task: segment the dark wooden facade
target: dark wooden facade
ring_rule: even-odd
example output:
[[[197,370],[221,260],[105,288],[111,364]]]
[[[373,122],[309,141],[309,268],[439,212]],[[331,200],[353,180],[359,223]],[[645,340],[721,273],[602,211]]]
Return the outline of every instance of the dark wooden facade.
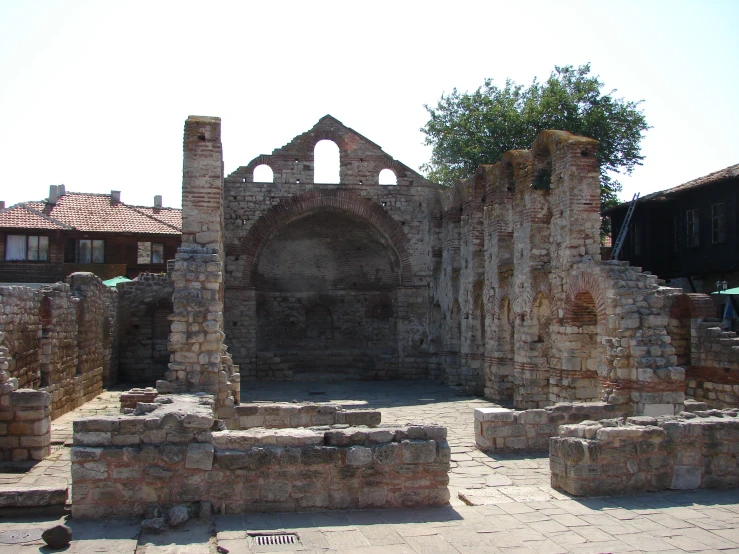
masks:
[[[739,234],[736,229],[739,218],[739,176],[736,171],[726,171],[739,166],[734,166],[723,171],[675,188],[646,196],[637,202],[620,258],[666,279],[689,278],[696,277],[735,281],[739,266]],[[628,203],[603,212],[612,220],[612,239],[614,244],[625,219]]]

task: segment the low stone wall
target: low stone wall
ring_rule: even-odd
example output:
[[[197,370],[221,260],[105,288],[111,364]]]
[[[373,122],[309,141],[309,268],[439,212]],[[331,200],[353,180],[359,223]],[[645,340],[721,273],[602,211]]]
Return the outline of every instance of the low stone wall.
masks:
[[[145,388],[133,388],[121,394],[120,397],[121,411],[136,409],[138,403],[152,403],[159,395],[158,391],[152,387],[147,387]]]
[[[305,403],[249,403],[235,407],[239,429],[248,429],[256,427],[261,427],[274,429],[319,426],[324,425],[347,424],[353,426],[361,426],[375,427],[381,423],[381,414],[379,410],[356,409],[345,409],[340,405]]]
[[[630,414],[630,405],[615,405],[599,402],[575,404],[565,403],[541,409],[519,411],[503,408],[479,408],[474,410],[475,439],[478,449],[487,452],[502,452],[506,453],[523,452],[548,452],[550,437],[557,436],[560,425],[581,422],[587,420],[622,417]]]
[[[159,396],[153,404],[139,404],[137,411],[143,415],[130,414],[78,420],[74,422],[74,446],[72,450],[72,512],[74,517],[141,516],[149,505],[168,506],[185,503],[208,503],[222,513],[434,506],[446,504],[449,500],[448,477],[450,454],[445,428],[423,425],[368,427],[341,425],[294,429],[217,430],[220,424],[212,415],[212,397],[192,395]]]
[[[11,391],[6,394],[0,394],[0,461],[40,461],[50,453],[51,396],[45,392],[25,389]],[[0,387],[5,388],[10,384],[0,376]]]
[[[115,380],[117,373],[117,292],[103,285],[101,280],[92,273],[73,273],[62,283],[55,283],[36,289],[19,286],[0,286],[0,330],[3,334],[9,376],[16,380],[17,388],[43,390],[52,396],[52,418],[56,418],[97,396],[110,381],[104,381],[105,377]]]
[[[739,406],[739,368],[721,367],[703,367],[691,366],[686,369],[686,397],[701,402],[705,402],[711,409],[725,409]]]
[[[559,437],[551,438],[550,445],[551,484],[554,488],[574,495],[583,496],[677,489],[689,489],[739,486],[739,409],[724,411],[712,410],[655,418],[641,416],[622,419],[584,422],[580,424],[561,426]]]
[[[4,334],[0,331],[0,461],[12,461],[17,462],[43,459],[50,452],[50,429],[52,397],[49,393],[27,389],[18,390],[19,383],[17,377],[11,377],[8,348],[4,344]]]

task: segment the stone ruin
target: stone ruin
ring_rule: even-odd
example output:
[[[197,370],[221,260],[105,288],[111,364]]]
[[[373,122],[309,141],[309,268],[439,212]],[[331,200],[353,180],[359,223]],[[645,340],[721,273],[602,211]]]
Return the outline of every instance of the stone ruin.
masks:
[[[2,289],[5,350],[0,349],[0,448],[6,460],[43,457],[50,418],[95,394],[119,376],[157,386],[124,394],[122,416],[76,421],[73,452],[73,510],[76,515],[144,514],[148,505],[185,503],[229,512],[432,505],[446,503],[449,460],[445,429],[431,425],[381,426],[375,415],[354,415],[333,406],[240,406],[240,387],[251,380],[348,379],[431,379],[512,407],[476,410],[474,432],[479,449],[495,452],[552,452],[553,484],[576,494],[597,493],[597,487],[568,479],[582,472],[603,476],[602,470],[577,466],[602,447],[592,443],[618,433],[660,435],[656,430],[700,416],[704,426],[723,425],[736,413],[706,411],[737,406],[739,338],[719,328],[711,298],[665,287],[658,278],[625,263],[600,260],[599,172],[596,141],[561,131],[540,132],[530,150],[508,151],[498,164],[480,167],[472,177],[444,190],[388,155],[379,146],[328,115],[306,133],[224,177],[219,118],[190,117],[185,124],[183,178],[183,241],[168,276],[145,276],[108,293],[83,274],[72,275],[70,283],[27,293],[16,287]],[[340,151],[338,183],[314,183],[314,147],[321,140],[333,141]],[[658,483],[730,483],[697,477],[677,459]],[[17,313],[28,314],[29,333],[40,332],[41,341],[25,351],[18,338]],[[589,454],[568,459],[558,441],[581,440]],[[254,181],[258,166],[269,166],[273,182]],[[380,185],[382,171],[394,174],[396,184]],[[66,375],[40,380],[49,367]],[[641,466],[624,458],[622,473]],[[15,302],[32,302],[25,310],[13,310]],[[676,451],[669,441],[654,448]],[[259,487],[258,473],[272,488]],[[37,393],[16,390],[24,386],[41,390]],[[633,452],[647,452],[636,440]]]

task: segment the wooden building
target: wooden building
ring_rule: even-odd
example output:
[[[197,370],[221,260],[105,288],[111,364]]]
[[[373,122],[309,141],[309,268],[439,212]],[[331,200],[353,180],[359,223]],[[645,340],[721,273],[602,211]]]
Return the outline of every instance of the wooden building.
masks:
[[[52,185],[48,200],[25,202],[0,210],[0,282],[10,283],[55,282],[77,271],[89,271],[106,280],[121,275],[134,279],[141,272],[166,272],[166,260],[173,259],[181,240],[181,210],[162,207],[161,196],[157,196],[153,206],[132,206],[121,202],[119,190],[109,194],[67,193],[63,185]]]
[[[716,281],[727,281],[728,286],[739,286],[739,236],[737,232],[737,222],[739,214],[739,163],[670,189],[647,195],[638,200],[619,259],[627,261],[667,280],[669,284],[685,287],[687,292],[711,292],[716,290]],[[629,203],[625,203],[603,212],[612,220],[612,239],[614,243],[623,224]]]

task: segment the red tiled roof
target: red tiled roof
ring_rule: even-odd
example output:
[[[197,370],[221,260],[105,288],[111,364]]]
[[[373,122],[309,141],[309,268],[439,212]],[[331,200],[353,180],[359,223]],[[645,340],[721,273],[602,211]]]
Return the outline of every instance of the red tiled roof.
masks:
[[[0,211],[0,228],[47,229],[64,229],[91,232],[153,234],[180,235],[182,224],[181,210],[172,208],[158,208],[128,205],[120,202],[112,202],[109,194],[70,193],[58,197],[56,204],[51,204],[45,201],[36,201],[21,203]]]

